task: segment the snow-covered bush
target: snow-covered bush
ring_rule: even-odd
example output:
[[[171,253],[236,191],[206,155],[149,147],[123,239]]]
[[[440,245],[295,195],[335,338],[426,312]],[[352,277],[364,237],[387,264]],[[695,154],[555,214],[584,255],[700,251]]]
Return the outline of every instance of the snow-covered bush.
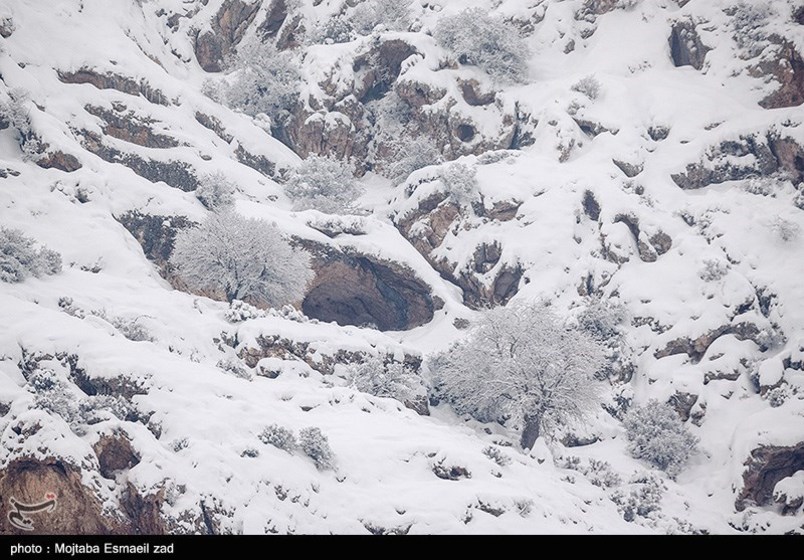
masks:
[[[410,106],[395,92],[391,91],[380,99],[371,102],[366,105],[368,120],[373,124],[366,138],[369,148],[368,158],[375,171],[391,180],[395,186],[401,184],[412,172],[427,166],[441,163],[442,156],[432,137],[425,135],[418,136],[407,130],[405,125],[414,119]]]
[[[10,283],[21,282],[31,276],[36,277],[57,274],[63,269],[60,254],[43,246],[36,250],[34,240],[26,236],[20,230],[0,227],[0,281]]]
[[[758,0],[753,0],[749,2],[742,2],[723,11],[733,18],[730,23],[734,39],[739,48],[743,51],[742,57],[747,59],[760,55],[766,46],[765,41],[767,34],[766,28],[770,19],[774,12],[769,2]]]
[[[771,228],[782,241],[787,243],[795,241],[799,238],[801,229],[797,223],[779,216],[777,216],[770,224]]]
[[[579,314],[578,319],[579,328],[586,332],[599,341],[604,343],[615,340],[622,336],[622,326],[627,318],[627,309],[619,300],[607,299],[596,297],[592,297],[583,311]]]
[[[405,0],[368,0],[356,6],[351,18],[355,30],[362,35],[368,35],[380,25],[385,31],[406,31],[410,28],[412,21],[412,16],[410,8],[410,3]]]
[[[219,172],[203,175],[195,192],[197,198],[206,209],[213,211],[217,211],[232,205],[234,200],[233,194],[236,190],[236,185],[227,179],[225,175]]]
[[[443,159],[434,141],[428,137],[415,137],[403,136],[391,145],[390,153],[383,165],[383,175],[390,179],[395,186],[402,184],[413,172],[428,166],[441,163]]]
[[[424,390],[421,379],[416,372],[402,363],[392,361],[387,363],[380,357],[372,357],[362,363],[351,366],[348,377],[352,386],[359,391],[379,397],[390,397],[404,403],[413,401],[424,394]]]
[[[154,340],[149,331],[140,321],[140,317],[129,318],[121,317],[115,317],[108,320],[126,339],[137,342],[144,341],[153,342]]]
[[[294,202],[294,210],[315,209],[328,214],[347,213],[354,210],[355,202],[363,193],[363,189],[355,180],[353,167],[347,163],[331,157],[311,155],[306,159],[295,169],[291,171],[285,186],[285,192]]]
[[[301,82],[299,66],[291,52],[279,51],[270,43],[264,43],[258,38],[242,42],[238,47],[236,54],[228,65],[230,72],[216,90],[207,88],[207,92],[228,106],[253,116],[263,113],[270,117],[273,128],[285,123],[298,99]]]
[[[353,22],[347,18],[339,16],[328,17],[321,21],[316,22],[307,33],[305,39],[308,44],[336,44],[349,42],[355,38],[355,32]]]
[[[306,455],[312,459],[319,470],[333,469],[335,463],[335,459],[333,451],[331,449],[327,438],[318,427],[309,427],[301,430],[299,434],[299,447]]]
[[[479,200],[479,184],[476,177],[476,168],[457,162],[444,165],[441,169],[439,175],[441,181],[446,191],[454,202],[463,208],[468,207]]]
[[[634,521],[637,516],[646,518],[650,517],[652,513],[660,510],[662,497],[666,488],[661,480],[651,473],[646,473],[635,475],[624,488],[616,490],[609,497],[617,506],[624,519],[629,522]]]
[[[473,8],[454,15],[442,17],[433,34],[439,44],[454,55],[461,64],[477,66],[497,81],[505,83],[521,83],[527,80],[529,49],[516,28],[500,19],[489,16],[482,8]]]
[[[601,89],[600,82],[594,76],[590,75],[583,78],[571,86],[571,89],[584,95],[591,100],[595,100],[599,97]]]
[[[254,306],[240,300],[234,300],[230,302],[229,308],[224,314],[224,319],[231,323],[239,323],[247,320],[265,317],[265,312]]]
[[[653,400],[644,406],[632,408],[625,416],[623,423],[625,427],[629,451],[635,458],[644,460],[674,477],[678,475],[689,458],[696,450],[698,440],[687,428],[671,405]]]
[[[5,121],[16,131],[17,141],[22,151],[22,157],[24,161],[36,161],[45,150],[45,145],[35,130],[31,121],[29,108],[31,104],[28,93],[24,90],[15,88],[9,92],[10,101],[0,104],[0,120]]]
[[[509,456],[502,452],[498,447],[492,446],[486,446],[482,451],[485,456],[496,463],[497,465],[502,467],[511,464],[512,460]]]
[[[585,332],[564,327],[548,308],[539,304],[515,304],[489,311],[467,337],[450,348],[432,357],[430,364],[437,396],[450,403],[459,414],[468,414],[482,421],[512,421],[522,427],[521,446],[529,450],[540,435],[551,435],[559,426],[584,418],[600,404],[598,384],[594,380],[594,375],[604,362],[604,353],[599,344]]]
[[[231,211],[213,214],[201,225],[183,230],[177,234],[170,260],[178,275],[192,292],[204,295],[222,297],[229,301],[240,299],[256,305],[277,307],[300,299],[312,275],[308,255],[303,251],[293,249],[274,226],[262,220],[243,217]]]
[[[705,259],[703,262],[703,267],[699,273],[699,277],[706,282],[711,282],[716,281],[724,277],[728,273],[729,267],[728,262],[721,259]]]
[[[290,429],[276,424],[272,424],[264,429],[258,436],[261,442],[267,445],[271,445],[287,452],[291,453],[297,448],[298,443],[294,434]]]

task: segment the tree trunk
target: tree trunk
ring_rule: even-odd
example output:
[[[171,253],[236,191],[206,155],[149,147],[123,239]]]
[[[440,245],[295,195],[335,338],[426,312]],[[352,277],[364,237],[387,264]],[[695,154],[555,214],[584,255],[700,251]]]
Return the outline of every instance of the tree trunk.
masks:
[[[538,438],[539,438],[541,429],[541,415],[526,415],[524,419],[525,421],[525,425],[521,437],[521,446],[523,450],[527,450],[531,449]]]

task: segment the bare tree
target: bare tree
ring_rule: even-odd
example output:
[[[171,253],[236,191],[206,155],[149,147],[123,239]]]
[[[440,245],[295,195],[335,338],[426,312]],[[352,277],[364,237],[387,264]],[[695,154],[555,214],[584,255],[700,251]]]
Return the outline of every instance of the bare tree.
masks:
[[[598,343],[585,332],[565,328],[548,308],[540,304],[521,304],[489,311],[477,327],[470,332],[467,338],[432,358],[430,366],[438,392],[460,413],[467,413],[482,421],[510,421],[522,427],[521,443],[522,449],[530,449],[539,436],[563,424],[582,419],[600,403],[599,386],[593,376],[604,363],[604,352]]]

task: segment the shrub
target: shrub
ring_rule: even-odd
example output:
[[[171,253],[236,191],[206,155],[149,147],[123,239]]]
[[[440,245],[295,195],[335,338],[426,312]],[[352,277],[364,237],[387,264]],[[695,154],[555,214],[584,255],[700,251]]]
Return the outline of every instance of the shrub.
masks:
[[[571,86],[571,89],[584,95],[591,100],[596,100],[599,96],[601,88],[600,82],[595,77],[590,75],[583,78]]]
[[[380,25],[387,31],[406,31],[410,28],[412,21],[410,3],[405,0],[368,0],[355,8],[352,18],[355,30],[362,35],[368,35]]]
[[[9,93],[10,101],[6,103],[0,103],[0,121],[6,121],[16,132],[16,139],[22,152],[23,161],[36,161],[45,150],[46,146],[36,132],[31,121],[29,106],[31,105],[28,93],[22,89],[14,88]]]
[[[437,391],[461,414],[469,414],[481,421],[505,421],[510,419],[522,426],[521,447],[529,450],[542,433],[548,434],[560,425],[583,418],[600,403],[598,385],[592,377],[604,363],[604,354],[600,345],[584,332],[565,328],[545,306],[536,304],[520,304],[491,310],[463,341],[432,357],[430,365]]]
[[[721,259],[705,259],[703,262],[703,267],[699,273],[699,277],[706,282],[710,282],[719,280],[728,274],[729,268],[729,263]]]
[[[800,237],[801,228],[798,224],[790,220],[778,216],[771,222],[770,226],[776,235],[784,242],[788,243],[796,240]]]
[[[242,300],[253,304],[277,307],[300,299],[312,275],[307,253],[293,249],[282,237],[276,228],[262,220],[246,218],[230,211],[210,215],[206,222],[196,227],[186,229],[177,234],[170,262],[175,268],[178,275],[191,291],[205,295],[223,295],[227,301]]]
[[[295,169],[291,171],[285,187],[285,192],[294,202],[293,208],[297,210],[314,209],[327,213],[347,213],[355,209],[355,200],[363,194],[363,190],[354,178],[353,166],[331,157],[311,155],[306,159]]]
[[[222,102],[232,108],[253,116],[263,113],[271,118],[273,129],[285,124],[298,100],[301,83],[301,77],[298,64],[291,53],[277,50],[271,43],[263,43],[258,37],[240,44],[235,55],[228,65],[230,72],[226,79],[213,94]]]
[[[336,44],[349,42],[355,38],[354,28],[352,23],[349,19],[339,16],[334,17],[327,17],[324,21],[320,21],[312,26],[306,37],[307,44]]]
[[[276,424],[272,424],[264,429],[258,436],[261,442],[267,445],[271,445],[287,452],[291,454],[298,445],[296,438],[291,430],[282,426]]]
[[[226,176],[219,172],[204,175],[199,182],[199,185],[195,192],[197,198],[206,209],[213,211],[217,211],[223,209],[232,205],[234,201],[233,194],[236,190],[235,184],[227,179]]]
[[[476,169],[461,163],[451,163],[442,167],[439,175],[442,183],[452,199],[457,204],[462,207],[471,207],[472,203],[479,201],[479,185],[476,176]]]
[[[498,448],[493,446],[486,446],[482,451],[485,456],[496,463],[497,465],[502,467],[511,464],[512,461],[510,457],[504,453]]]
[[[527,46],[520,36],[517,29],[501,20],[487,15],[482,8],[473,8],[454,15],[442,17],[434,32],[435,39],[444,48],[452,53],[461,64],[477,66],[497,81],[505,83],[518,83],[525,82],[527,77],[527,65],[530,54]]]
[[[663,483],[652,474],[648,473],[633,477],[625,489],[619,489],[611,494],[610,498],[617,506],[624,519],[629,522],[634,521],[637,516],[647,518],[654,512],[659,510],[665,487]]]
[[[671,405],[651,400],[646,406],[632,408],[625,416],[623,422],[629,444],[628,449],[635,458],[644,460],[674,477],[678,475],[689,458],[696,450],[698,440],[687,428]]]
[[[362,363],[353,365],[350,369],[349,379],[353,387],[359,391],[371,394],[378,397],[390,397],[404,403],[413,401],[424,394],[422,382],[417,373],[402,363],[392,361],[387,363],[381,357],[372,357]]]
[[[304,453],[313,460],[319,470],[333,469],[335,462],[334,454],[329,445],[328,438],[316,427],[309,427],[301,430],[299,434],[299,446]]]
[[[31,276],[38,277],[45,275],[52,275],[61,272],[62,268],[61,256],[56,252],[44,247],[36,249],[34,240],[26,236],[20,230],[0,227],[0,281],[11,283],[21,282]]]

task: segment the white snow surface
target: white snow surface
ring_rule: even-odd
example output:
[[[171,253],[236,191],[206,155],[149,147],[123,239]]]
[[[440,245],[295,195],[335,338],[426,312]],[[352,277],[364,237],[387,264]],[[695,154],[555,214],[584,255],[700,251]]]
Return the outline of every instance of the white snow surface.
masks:
[[[0,288],[0,470],[16,459],[58,457],[77,468],[107,507],[115,509],[128,483],[144,495],[165,491],[161,511],[173,532],[202,532],[201,507],[211,513],[221,533],[658,533],[763,531],[773,533],[804,530],[802,510],[786,516],[774,505],[735,510],[747,458],[757,446],[793,446],[804,441],[804,245],[801,237],[785,240],[779,233],[779,219],[804,230],[804,211],[794,205],[795,185],[780,178],[766,197],[749,191],[747,179],[683,191],[670,177],[723,141],[774,129],[804,145],[802,107],[765,110],[756,103],[774,87],[750,76],[729,35],[728,0],[712,2],[644,0],[585,21],[574,18],[583,1],[462,0],[443,4],[411,3],[422,31],[405,34],[425,52],[402,76],[454,84],[452,73],[473,76],[477,69],[436,70],[444,54],[425,33],[445,14],[477,6],[503,17],[532,22],[530,81],[499,92],[500,100],[537,120],[533,144],[493,164],[468,155],[460,162],[475,167],[483,202],[522,201],[514,220],[481,220],[469,210],[433,255],[465,268],[478,245],[497,241],[504,249],[488,280],[504,265],[519,263],[525,271],[516,300],[545,299],[568,318],[586,304],[577,287],[588,279],[606,296],[624,304],[630,316],[626,337],[637,367],[631,383],[611,390],[641,403],[682,393],[697,395],[688,426],[700,440],[699,451],[676,481],[629,456],[622,424],[602,409],[580,433],[594,434],[597,442],[573,449],[549,440],[527,454],[518,449],[516,429],[457,417],[444,403],[422,417],[393,399],[373,397],[350,388],[340,368],[325,376],[300,359],[268,357],[260,365],[282,373],[276,378],[229,372],[219,364],[268,334],[307,345],[322,359],[344,351],[427,357],[463,336],[453,319],[475,320],[482,312],[464,307],[460,288],[444,279],[395,227],[392,218],[405,215],[441,187],[432,168],[420,171],[412,193],[369,173],[360,234],[330,238],[309,225],[324,218],[317,211],[293,212],[277,181],[237,161],[238,145],[275,163],[278,171],[298,164],[299,158],[253,119],[222,106],[201,93],[208,75],[197,64],[192,45],[193,31],[206,27],[224,1],[5,0],[0,15],[11,14],[16,30],[0,43],[0,101],[17,87],[29,92],[33,125],[50,147],[76,156],[83,167],[69,174],[23,161],[12,127],[0,131],[0,170],[14,171],[0,180],[0,227],[16,228],[62,255],[64,272]],[[191,193],[146,180],[121,164],[110,164],[82,148],[80,129],[101,134],[101,122],[84,108],[122,105],[153,120],[152,127],[178,141],[176,148],[158,149],[106,138],[107,145],[151,159],[189,162],[199,174],[220,171],[238,185],[236,212],[273,222],[286,235],[395,262],[412,270],[444,304],[428,324],[399,333],[289,318],[277,313],[232,324],[224,318],[229,305],[175,290],[145,257],[140,245],[116,219],[129,210],[201,221],[207,212]],[[90,379],[140,386],[130,400],[142,418],[130,422],[111,415],[79,429],[55,412],[36,408],[23,365],[27,355],[50,356],[38,366],[50,368],[83,397],[64,359],[72,355]],[[321,471],[300,451],[288,452],[260,442],[259,433],[273,423],[292,430],[320,427],[335,453],[335,468]],[[692,13],[711,52],[702,71],[672,65],[668,45],[669,23]],[[166,96],[167,106],[113,89],[63,83],[57,74],[85,68],[146,82]],[[340,58],[362,50],[370,37],[350,43],[309,47],[304,63],[305,95],[314,101],[324,78]],[[103,434],[126,433],[141,461],[112,480],[101,478],[92,446]],[[627,521],[618,507],[616,492],[627,494],[648,470],[665,486],[658,510]],[[746,323],[777,337],[767,349],[730,331],[715,338],[699,356],[661,352],[673,343]],[[661,231],[673,240],[669,251],[646,263],[621,214],[637,219],[644,242]],[[788,21],[794,1],[774,0],[767,24],[804,47],[804,28]],[[571,456],[608,463],[623,481],[610,488],[593,483],[593,472],[566,468]],[[575,102],[576,117],[602,124],[609,130],[591,139],[579,130],[567,110]],[[151,340],[129,341],[115,324],[122,318],[143,325]],[[600,97],[590,100],[570,87],[590,74],[600,82]],[[234,139],[229,143],[195,120],[197,112],[216,117]],[[302,1],[306,17],[328,17],[339,3]],[[602,208],[597,222],[585,214],[580,201],[589,190]],[[611,159],[644,165],[639,176],[627,180]],[[787,497],[801,491],[801,472],[776,485]],[[771,406],[767,394],[782,385],[791,393],[780,406]],[[710,261],[722,264],[724,274],[706,280],[701,273]],[[646,132],[651,125],[668,127],[668,138],[655,142]],[[490,446],[511,460],[501,467],[483,452]],[[456,481],[437,477],[439,467],[461,469]],[[560,161],[556,145],[574,140],[568,159]],[[31,437],[19,436],[21,425],[41,425]],[[492,135],[498,123],[475,115]],[[353,75],[329,81],[349,89]],[[183,14],[173,30],[167,24],[168,14]],[[763,311],[760,296],[772,301]],[[236,349],[221,341],[236,338]]]

